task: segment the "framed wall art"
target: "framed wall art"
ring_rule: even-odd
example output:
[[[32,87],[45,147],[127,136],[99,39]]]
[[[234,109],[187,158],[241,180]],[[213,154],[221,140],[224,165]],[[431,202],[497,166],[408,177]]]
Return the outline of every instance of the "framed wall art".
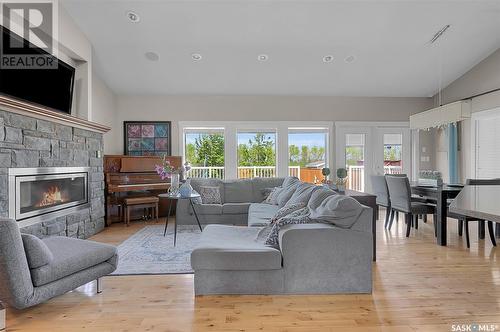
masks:
[[[124,121],[124,150],[125,155],[138,156],[156,156],[171,155],[171,121]]]

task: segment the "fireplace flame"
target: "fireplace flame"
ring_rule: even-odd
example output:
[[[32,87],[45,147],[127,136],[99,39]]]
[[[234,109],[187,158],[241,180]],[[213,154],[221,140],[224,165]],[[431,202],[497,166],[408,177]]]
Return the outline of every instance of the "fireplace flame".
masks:
[[[55,186],[50,186],[48,190],[43,193],[42,196],[41,200],[36,204],[36,207],[44,207],[56,204],[63,203],[67,201],[67,199],[64,199],[63,195],[62,195],[60,190],[59,187]]]

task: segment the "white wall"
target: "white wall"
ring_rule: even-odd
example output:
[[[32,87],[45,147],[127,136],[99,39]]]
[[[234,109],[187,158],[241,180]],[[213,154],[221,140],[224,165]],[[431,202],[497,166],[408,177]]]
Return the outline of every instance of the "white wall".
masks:
[[[112,128],[116,127],[116,97],[113,91],[93,72],[92,93],[92,107],[93,121],[106,125]],[[120,144],[118,144],[119,140],[117,133],[120,132],[117,130],[112,130],[104,135],[104,154],[120,154],[122,153]]]
[[[500,48],[447,87],[442,92],[442,99],[444,104],[459,100],[496,89],[500,88]],[[471,120],[466,120],[461,122],[460,139],[459,164],[459,174],[461,181],[472,177],[471,162],[472,155],[471,150]],[[471,99],[471,105],[473,113],[500,107],[500,91],[491,93]],[[448,146],[443,146],[436,150],[435,159],[436,169],[448,175],[447,149],[448,151]],[[438,143],[446,138],[442,132],[441,135],[437,135]]]
[[[58,29],[59,57],[75,67],[75,85],[72,114],[75,116],[88,120],[92,120],[92,112],[91,108],[92,102],[92,45],[85,35],[74,22],[63,6],[58,5]]]
[[[418,134],[419,134],[419,149],[420,147],[419,156],[420,159],[419,164],[419,170],[431,170],[435,169],[436,139],[436,134],[434,129],[427,131],[420,130]]]
[[[172,121],[173,132],[172,145],[172,154],[179,154],[178,129],[178,121],[328,121],[408,121],[410,115],[432,107],[432,102],[430,98],[404,98],[338,97],[280,96],[117,96],[117,121],[113,130],[119,138],[120,151],[123,151],[123,121],[152,120]]]

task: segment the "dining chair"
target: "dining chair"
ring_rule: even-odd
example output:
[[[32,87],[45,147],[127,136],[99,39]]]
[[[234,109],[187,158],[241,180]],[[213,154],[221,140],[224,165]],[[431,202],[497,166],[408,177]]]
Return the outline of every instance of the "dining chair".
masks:
[[[385,203],[384,195],[387,196],[388,205],[386,215],[386,221],[384,227],[390,230],[392,226],[394,219],[399,220],[399,212],[391,208],[390,203],[390,196],[388,192],[387,183],[384,176],[406,177],[407,179],[407,174],[389,174],[382,176],[384,177],[382,186],[382,179],[379,178],[375,179],[372,178],[373,189],[378,198],[379,193],[383,197],[381,201],[383,203]],[[412,201],[417,202],[426,203],[428,199],[416,195],[412,195],[411,198]],[[428,222],[427,221],[426,215],[423,215],[424,222]],[[384,185],[385,187],[386,193],[384,193]],[[382,177],[381,175],[376,177]],[[381,204],[379,205],[386,206]]]
[[[478,235],[479,239],[484,239],[485,227],[484,228],[485,220],[474,218],[469,217],[452,212],[448,212],[448,217],[458,220],[458,232],[459,236],[462,236],[463,229],[465,229],[466,240],[467,248],[470,248],[469,222],[474,221],[478,221]],[[497,179],[467,179],[466,182],[467,185],[474,185],[478,186],[485,185],[500,185],[500,179],[496,178]],[[492,221],[487,221],[488,227],[488,231],[492,245],[496,247],[496,241]]]
[[[386,208],[386,214],[385,219],[384,228],[387,228],[390,219],[391,211],[391,206],[388,189],[386,180],[384,175],[372,175],[371,178],[373,194],[376,195],[376,203],[379,207],[381,206]]]
[[[418,215],[436,214],[436,210],[435,207],[422,202],[413,201],[412,199],[411,188],[408,177],[395,176],[391,175],[386,175],[386,180],[388,188],[391,205],[391,209],[405,214],[406,230],[406,237],[409,237],[412,224],[413,223],[418,230]],[[436,223],[435,226],[435,235],[436,233]],[[390,223],[389,228],[390,228],[392,223]]]

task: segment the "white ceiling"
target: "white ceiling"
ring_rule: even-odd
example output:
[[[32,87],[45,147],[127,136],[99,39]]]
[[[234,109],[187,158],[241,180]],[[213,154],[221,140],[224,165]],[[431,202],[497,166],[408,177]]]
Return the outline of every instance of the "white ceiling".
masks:
[[[237,0],[227,1],[175,1],[63,0],[63,5],[92,42],[95,54],[94,60],[98,73],[116,93],[123,94],[309,95],[362,96],[431,96],[437,91],[440,70],[444,87],[500,47],[500,1],[395,1],[317,1],[311,0],[289,1]],[[446,24],[452,26],[434,46],[428,43],[432,36]],[[126,15],[129,10],[137,12],[141,19],[139,23],[130,23]],[[149,61],[144,54],[151,50],[161,55],[158,62]],[[204,58],[196,63],[190,58],[193,53],[200,53]],[[267,54],[270,58],[265,62],[257,61],[258,54]],[[323,63],[324,55],[334,55],[334,62]],[[343,61],[348,55],[354,55],[356,59],[352,64]],[[439,69],[440,52],[443,59],[443,68]]]

